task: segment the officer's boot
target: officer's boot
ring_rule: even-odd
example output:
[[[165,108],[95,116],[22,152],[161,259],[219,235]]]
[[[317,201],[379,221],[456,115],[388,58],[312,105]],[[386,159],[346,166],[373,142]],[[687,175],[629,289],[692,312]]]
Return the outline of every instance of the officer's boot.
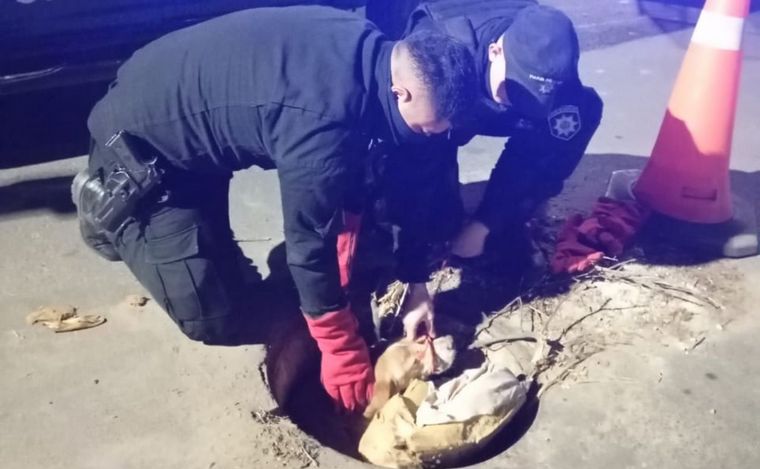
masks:
[[[121,257],[107,237],[105,231],[96,227],[90,217],[89,209],[95,201],[99,194],[87,185],[91,178],[87,169],[83,169],[74,177],[71,188],[72,200],[77,209],[77,213],[79,222],[80,233],[86,245],[95,251],[100,256],[110,261],[120,261]]]

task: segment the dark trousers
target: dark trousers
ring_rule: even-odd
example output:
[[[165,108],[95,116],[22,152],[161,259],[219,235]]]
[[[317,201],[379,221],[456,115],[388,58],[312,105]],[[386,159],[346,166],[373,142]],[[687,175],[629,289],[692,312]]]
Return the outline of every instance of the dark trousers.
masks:
[[[138,280],[189,338],[208,343],[231,343],[246,318],[243,299],[244,283],[240,249],[234,239],[230,224],[228,199],[231,174],[201,175],[176,171],[167,175],[160,191],[141,201],[135,214],[119,231],[107,235],[121,258]],[[96,145],[91,154],[89,170],[91,174],[109,170],[113,163],[108,153]]]

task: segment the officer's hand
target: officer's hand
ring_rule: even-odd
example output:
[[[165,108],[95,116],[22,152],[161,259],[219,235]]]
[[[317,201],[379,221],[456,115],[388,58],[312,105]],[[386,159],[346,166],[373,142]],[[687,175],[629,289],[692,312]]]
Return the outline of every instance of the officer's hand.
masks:
[[[489,233],[488,227],[479,221],[473,221],[466,226],[455,240],[452,247],[452,254],[464,258],[470,258],[480,256],[483,252],[486,239]]]
[[[409,297],[407,301],[408,306],[403,321],[405,336],[409,339],[413,340],[422,335],[427,335],[431,337],[435,337],[434,323],[434,313],[433,302],[424,283],[415,283],[410,285]]]
[[[324,372],[322,375],[324,389],[333,401],[338,411],[352,413],[361,412],[368,406],[372,399],[374,392],[374,377],[368,373],[358,377],[354,381],[344,384],[333,384],[325,379],[327,376]]]
[[[358,333],[358,322],[348,306],[340,310],[326,313],[316,317],[305,316],[310,335],[315,339],[322,354],[321,367],[321,380],[325,390],[339,408],[352,412],[363,410],[372,398],[373,394],[374,373],[366,343]]]

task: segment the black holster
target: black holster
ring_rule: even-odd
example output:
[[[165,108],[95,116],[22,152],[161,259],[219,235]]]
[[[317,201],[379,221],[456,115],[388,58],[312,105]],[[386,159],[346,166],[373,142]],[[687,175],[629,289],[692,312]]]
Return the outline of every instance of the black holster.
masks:
[[[98,228],[112,233],[116,232],[135,212],[138,202],[153,192],[161,184],[163,172],[157,164],[158,158],[156,154],[148,154],[137,138],[121,130],[109,139],[103,146],[114,156],[115,166],[106,174],[91,175],[84,183],[78,198],[81,213]]]

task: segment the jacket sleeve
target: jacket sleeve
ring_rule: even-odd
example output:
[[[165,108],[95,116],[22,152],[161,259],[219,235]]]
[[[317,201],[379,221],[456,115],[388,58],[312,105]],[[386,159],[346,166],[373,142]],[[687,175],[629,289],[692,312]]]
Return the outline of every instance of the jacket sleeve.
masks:
[[[362,156],[355,153],[359,148],[352,144],[352,135],[343,125],[327,122],[318,122],[314,125],[301,121],[298,126],[292,125],[284,138],[272,139],[280,183],[287,262],[299,294],[302,310],[309,315],[317,315],[345,307],[346,299],[340,284],[336,247],[337,235],[342,225],[342,213],[349,185],[353,182],[352,163]]]
[[[492,172],[482,201],[475,216],[493,232],[498,232],[511,222],[526,220],[542,202],[562,192],[565,181],[575,170],[600,122],[602,114],[602,101],[592,88],[582,88],[574,104],[559,107],[537,128],[520,132],[509,138],[495,167]]]

